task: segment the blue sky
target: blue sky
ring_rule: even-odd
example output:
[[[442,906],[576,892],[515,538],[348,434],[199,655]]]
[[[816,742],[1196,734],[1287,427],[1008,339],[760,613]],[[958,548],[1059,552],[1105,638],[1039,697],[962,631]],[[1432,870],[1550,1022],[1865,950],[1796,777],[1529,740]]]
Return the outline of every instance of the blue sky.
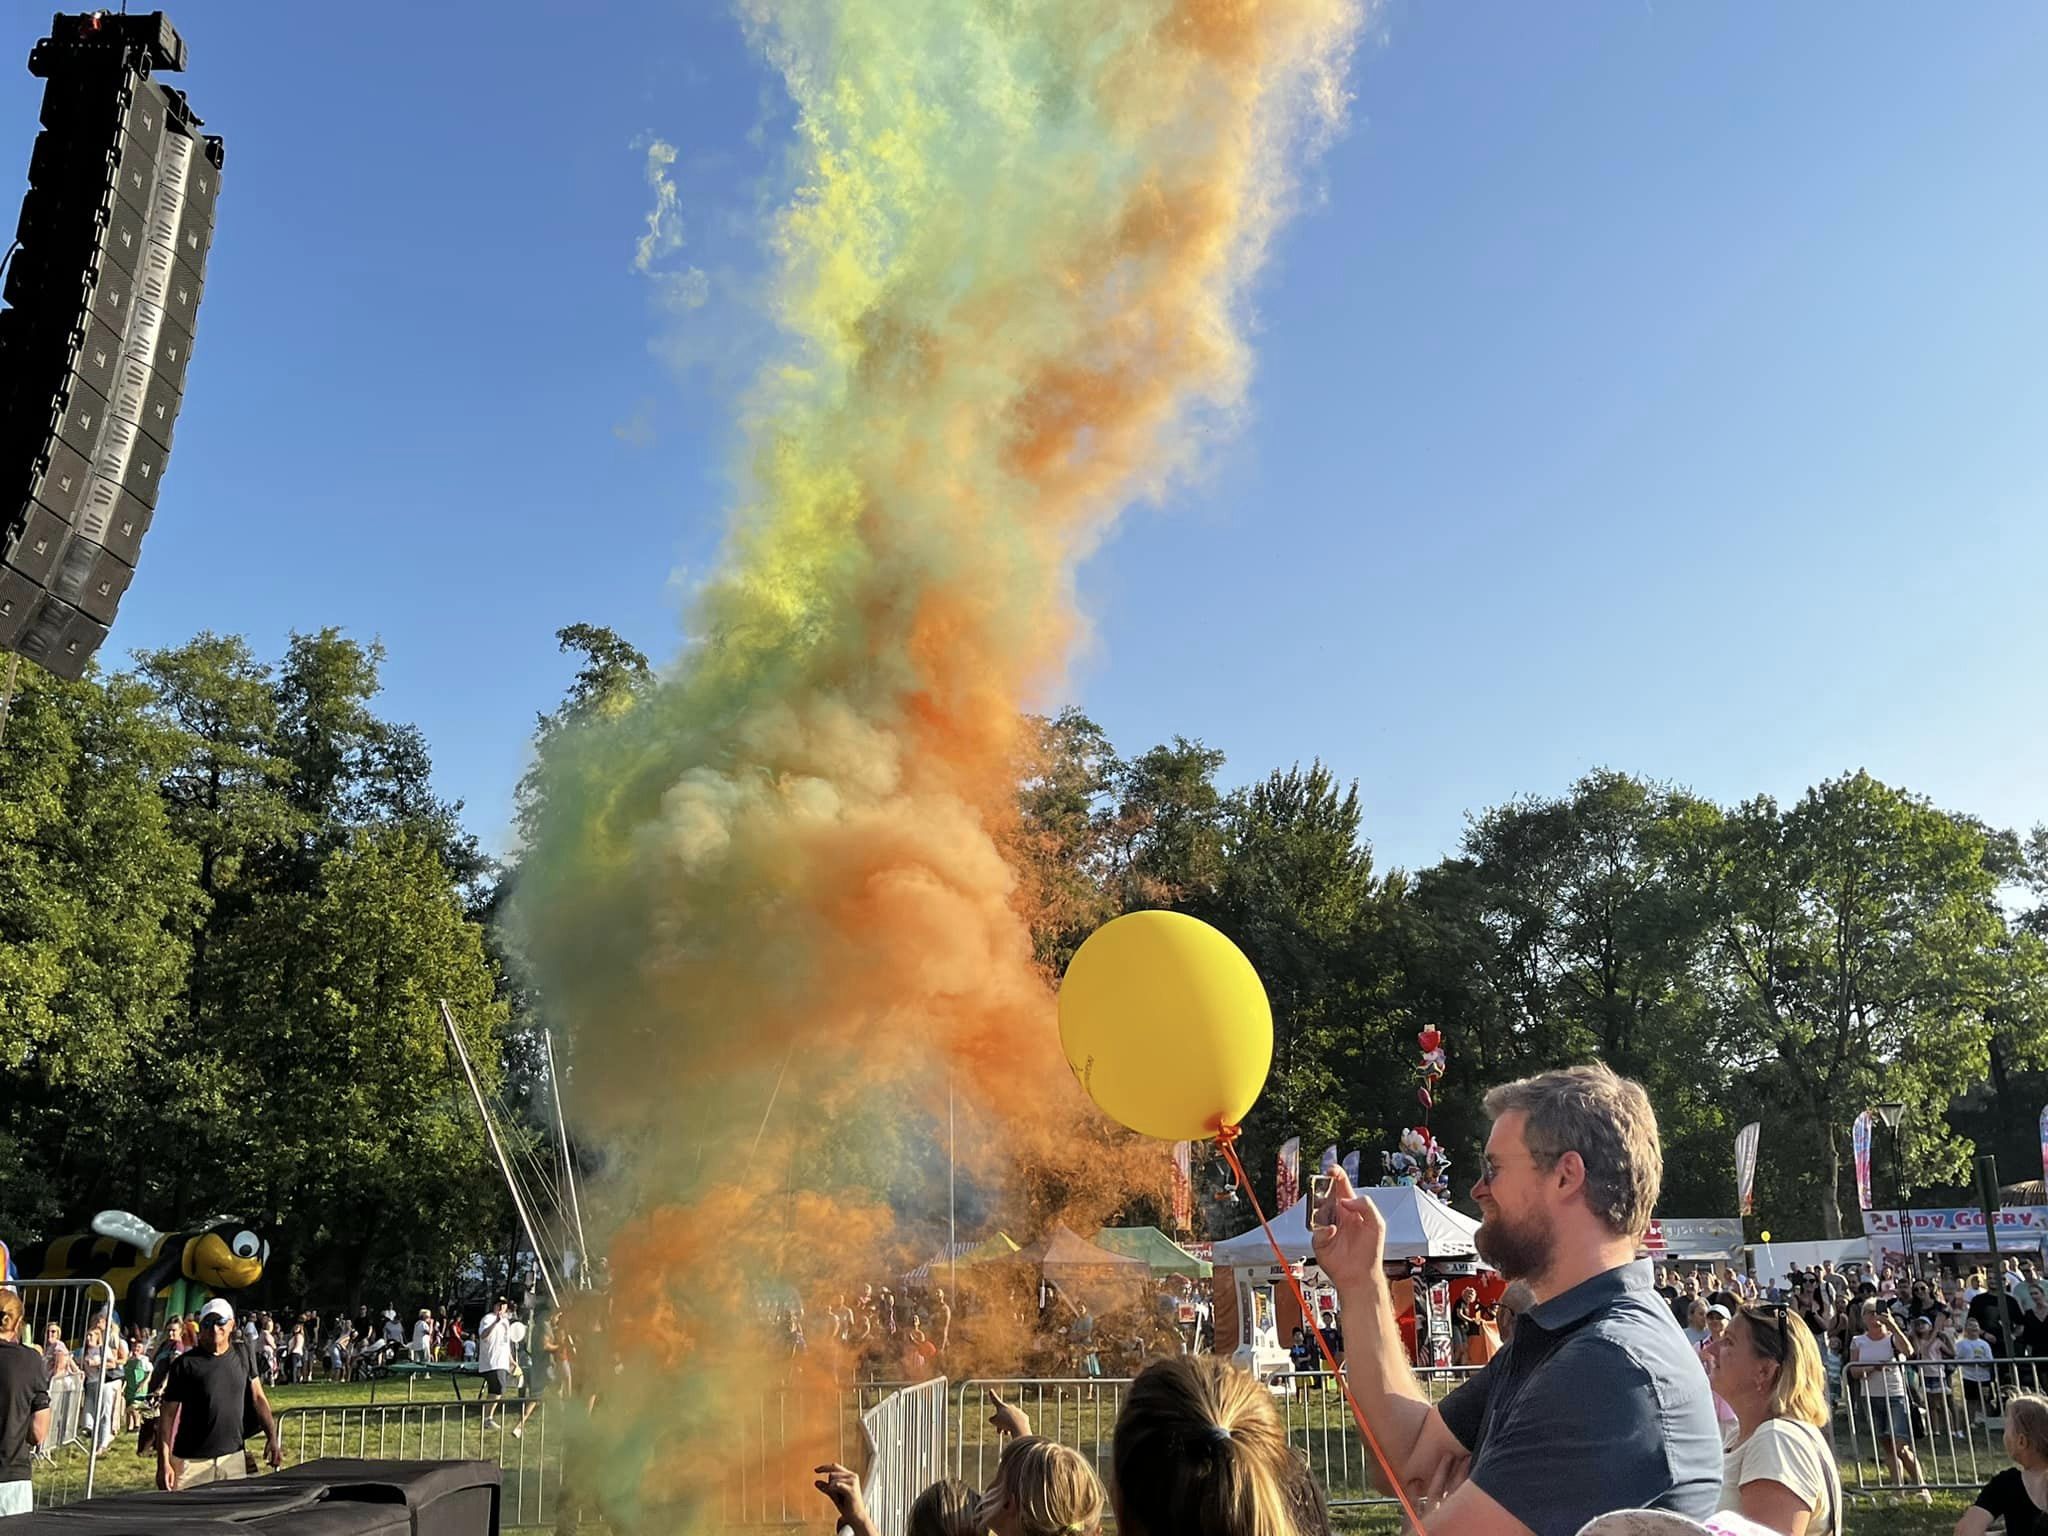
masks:
[[[2048,8],[1397,3],[1379,9],[1356,63],[1353,125],[1315,172],[1316,206],[1287,230],[1259,289],[1258,373],[1246,426],[1168,506],[1136,508],[1081,579],[1095,634],[1069,689],[1131,751],[1179,731],[1225,749],[1233,781],[1318,754],[1360,783],[1381,865],[1429,863],[1456,843],[1464,813],[1611,764],[1732,800],[1860,767],[2006,826],[2048,818],[2043,610],[2048,228],[2039,157],[2048,139]],[[274,655],[291,629],[333,624],[389,647],[385,708],[427,730],[443,787],[499,847],[532,721],[567,681],[551,635],[575,620],[611,624],[660,659],[674,653],[682,595],[716,554],[733,457],[732,402],[770,341],[752,307],[761,215],[777,198],[788,114],[728,11],[715,3],[282,6],[183,0],[173,12],[194,58],[182,85],[228,146],[217,242],[165,497],[108,652],[237,630]],[[704,271],[704,304],[678,312],[632,263],[650,201],[645,145],[671,142],[684,246],[668,263]],[[40,83],[0,72],[0,135],[25,177]],[[40,23],[12,12],[1,44],[24,58]]]

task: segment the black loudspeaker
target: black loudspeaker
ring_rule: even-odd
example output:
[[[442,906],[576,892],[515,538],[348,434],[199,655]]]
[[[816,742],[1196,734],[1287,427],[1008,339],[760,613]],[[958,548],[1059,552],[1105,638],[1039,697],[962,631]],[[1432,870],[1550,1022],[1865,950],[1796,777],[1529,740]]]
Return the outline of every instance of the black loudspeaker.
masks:
[[[16,650],[62,676],[78,677],[106,635],[135,570],[173,440],[212,239],[223,155],[221,139],[203,135],[184,95],[152,79],[153,70],[183,68],[184,44],[161,13],[133,17],[97,14],[53,17],[52,34],[37,45],[29,67],[47,82],[13,256],[1,294],[8,306],[0,322],[0,650]]]
[[[12,1518],[5,1536],[295,1536],[499,1536],[500,1468],[487,1461],[409,1462],[324,1458],[268,1475],[170,1493],[140,1492],[98,1497],[75,1505]]]

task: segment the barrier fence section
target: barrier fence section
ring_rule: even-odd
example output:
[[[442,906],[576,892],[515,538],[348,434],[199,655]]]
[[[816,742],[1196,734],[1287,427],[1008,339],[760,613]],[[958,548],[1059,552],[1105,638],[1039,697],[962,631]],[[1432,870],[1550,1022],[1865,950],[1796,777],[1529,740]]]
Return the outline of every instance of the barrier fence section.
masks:
[[[807,1385],[772,1389],[762,1393],[749,1409],[734,1415],[725,1459],[728,1469],[721,1497],[721,1520],[728,1529],[793,1526],[821,1519],[826,1507],[814,1488],[813,1467],[824,1458],[858,1469],[864,1458],[863,1417],[907,1383],[870,1382],[825,1389]]]
[[[2048,1359],[2001,1357],[1983,1361],[1911,1360],[1884,1367],[1858,1378],[1850,1361],[1833,1393],[1836,1454],[1846,1493],[1876,1497],[1932,1490],[1974,1491],[2012,1463],[2003,1446],[2003,1404],[2017,1392],[2048,1395]]]
[[[533,1398],[283,1408],[276,1413],[286,1466],[326,1456],[400,1460],[494,1460],[502,1470],[503,1523],[507,1526],[550,1524],[560,1495],[564,1454],[563,1435],[550,1436],[550,1407],[560,1413],[566,1405]],[[261,1440],[249,1442],[260,1458]]]
[[[989,1485],[1000,1453],[1000,1440],[987,1421],[994,1408],[987,1395],[992,1391],[1027,1414],[1034,1432],[1081,1451],[1107,1483],[1114,1427],[1130,1383],[1127,1378],[1011,1378],[978,1378],[962,1384],[953,1411],[951,1474],[980,1489]],[[1291,1443],[1318,1476],[1331,1506],[1395,1506],[1395,1501],[1371,1486],[1371,1454],[1362,1442],[1337,1379],[1329,1372],[1277,1374],[1270,1383]],[[1432,1403],[1480,1368],[1453,1367],[1420,1372],[1418,1378]]]
[[[866,1453],[862,1478],[863,1494],[880,1536],[903,1536],[910,1508],[923,1489],[947,1475],[946,1440],[949,1393],[947,1380],[942,1377],[895,1391],[860,1416]]]
[[[49,1437],[34,1459],[30,1473],[36,1507],[66,1504],[92,1496],[99,1460],[125,1428],[122,1381],[106,1346],[110,1320],[115,1318],[115,1298],[109,1282],[96,1279],[55,1280],[33,1279],[9,1283],[22,1298],[24,1315],[21,1342],[47,1352],[54,1341],[64,1344],[63,1365],[50,1379],[51,1425]]]

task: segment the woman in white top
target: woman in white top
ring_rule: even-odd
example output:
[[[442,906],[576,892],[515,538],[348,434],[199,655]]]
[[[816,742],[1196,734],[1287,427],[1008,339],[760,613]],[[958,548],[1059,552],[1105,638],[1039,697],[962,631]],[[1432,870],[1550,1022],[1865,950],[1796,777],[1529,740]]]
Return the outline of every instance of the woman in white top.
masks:
[[[1736,1437],[1725,1455],[1720,1511],[1738,1514],[1781,1536],[1839,1536],[1842,1504],[1839,1475],[1826,1431],[1830,1420],[1823,1364],[1816,1344],[1802,1319],[1783,1305],[1745,1306],[1726,1332],[1713,1359],[1712,1380],[1715,1393],[1734,1409],[1737,1421]]]

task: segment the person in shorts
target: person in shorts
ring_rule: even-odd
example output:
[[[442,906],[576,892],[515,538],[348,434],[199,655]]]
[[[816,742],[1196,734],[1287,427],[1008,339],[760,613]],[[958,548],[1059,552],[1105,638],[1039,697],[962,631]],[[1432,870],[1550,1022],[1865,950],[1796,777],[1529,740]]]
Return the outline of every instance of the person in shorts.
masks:
[[[226,1299],[215,1297],[199,1313],[198,1343],[172,1362],[162,1392],[162,1410],[157,1439],[159,1489],[167,1492],[246,1476],[251,1468],[245,1453],[244,1416],[252,1412],[266,1435],[268,1463],[274,1468],[283,1464],[277,1423],[260,1383],[253,1376],[246,1351],[234,1347],[234,1311]]]
[[[514,1341],[512,1335],[513,1308],[508,1299],[501,1296],[481,1320],[477,1336],[477,1365],[483,1376],[486,1389],[494,1400],[505,1398],[511,1386],[514,1363]],[[487,1405],[482,1421],[483,1427],[489,1428],[497,1424],[495,1405]]]
[[[1892,1481],[1902,1486],[1924,1482],[1913,1442],[1913,1428],[1905,1365],[1899,1363],[1913,1358],[1913,1348],[1888,1310],[1874,1300],[1864,1302],[1862,1312],[1864,1331],[1852,1338],[1848,1375],[1862,1384],[1874,1434]],[[1923,1487],[1921,1499],[1929,1497]]]

